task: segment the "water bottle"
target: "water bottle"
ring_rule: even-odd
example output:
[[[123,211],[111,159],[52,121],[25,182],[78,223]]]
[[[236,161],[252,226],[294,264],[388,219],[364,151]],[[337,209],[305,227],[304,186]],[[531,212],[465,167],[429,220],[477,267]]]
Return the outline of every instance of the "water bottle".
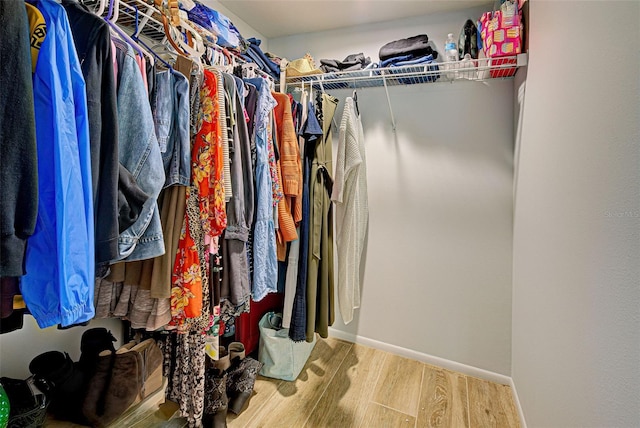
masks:
[[[446,74],[450,79],[454,79],[458,78],[457,71],[458,52],[456,40],[454,38],[453,33],[449,33],[446,40],[445,45],[445,63],[447,61],[446,70],[450,71]]]

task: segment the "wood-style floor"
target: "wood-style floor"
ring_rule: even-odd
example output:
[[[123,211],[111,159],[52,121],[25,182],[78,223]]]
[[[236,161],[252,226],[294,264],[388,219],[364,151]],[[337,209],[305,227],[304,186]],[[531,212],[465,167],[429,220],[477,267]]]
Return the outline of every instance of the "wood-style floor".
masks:
[[[256,382],[254,393],[245,411],[239,416],[228,414],[228,428],[259,427],[297,428],[302,427],[360,427],[364,428],[421,427],[457,428],[520,427],[519,420],[513,401],[510,387],[475,378],[363,346],[331,338],[318,341],[303,371],[294,383],[261,377]],[[129,419],[124,426],[138,428],[175,428],[184,426],[183,419],[163,420],[157,412],[148,411],[145,415]],[[55,423],[47,426],[55,427],[72,426]]]

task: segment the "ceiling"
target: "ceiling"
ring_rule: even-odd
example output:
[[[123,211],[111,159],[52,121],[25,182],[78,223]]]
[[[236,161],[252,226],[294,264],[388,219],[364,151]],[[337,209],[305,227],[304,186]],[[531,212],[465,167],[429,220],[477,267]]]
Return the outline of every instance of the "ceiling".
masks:
[[[326,0],[322,1],[316,0],[217,0],[221,4],[237,15],[256,30],[268,38],[272,38],[303,33],[329,30],[357,25],[430,14],[439,12],[459,10],[487,4],[487,0]]]

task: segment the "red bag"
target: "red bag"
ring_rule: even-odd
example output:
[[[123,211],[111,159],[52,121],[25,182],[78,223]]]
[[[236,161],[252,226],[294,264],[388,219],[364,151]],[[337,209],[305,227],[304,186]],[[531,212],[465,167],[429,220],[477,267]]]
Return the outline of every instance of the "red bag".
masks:
[[[270,293],[258,303],[251,300],[250,307],[250,312],[241,314],[236,320],[235,340],[242,342],[245,346],[245,351],[247,355],[257,349],[260,338],[259,321],[267,312],[272,311],[281,312],[284,300],[284,294],[280,293]]]

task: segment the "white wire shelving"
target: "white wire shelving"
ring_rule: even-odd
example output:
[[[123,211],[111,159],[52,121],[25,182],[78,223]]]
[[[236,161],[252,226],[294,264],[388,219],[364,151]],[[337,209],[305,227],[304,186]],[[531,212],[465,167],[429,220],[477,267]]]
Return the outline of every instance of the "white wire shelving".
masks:
[[[527,65],[527,54],[517,54],[519,55],[497,58],[483,58],[471,61],[469,68],[464,68],[464,62],[436,62],[425,64],[398,67],[376,68],[354,71],[317,74],[304,76],[286,77],[286,86],[305,86],[312,85],[315,90],[356,89],[371,87],[377,87],[463,81],[485,81],[493,79],[505,79],[512,78],[519,68]]]

